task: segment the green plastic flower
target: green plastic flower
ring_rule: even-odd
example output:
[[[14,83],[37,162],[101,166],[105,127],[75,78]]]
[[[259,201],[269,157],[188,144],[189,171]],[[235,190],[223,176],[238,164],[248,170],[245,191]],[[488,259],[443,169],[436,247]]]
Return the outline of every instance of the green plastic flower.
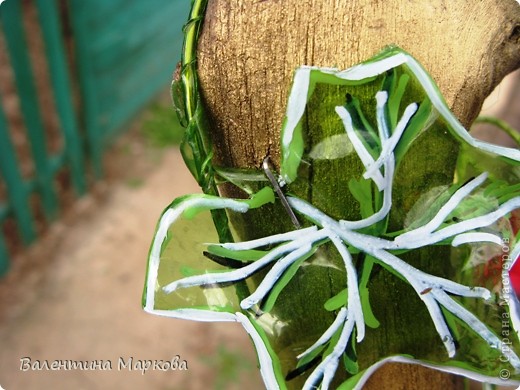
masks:
[[[182,150],[185,161],[206,194],[179,197],[163,212],[150,250],[143,305],[148,312],[169,317],[205,321],[231,321],[241,323],[254,342],[266,388],[360,388],[374,370],[387,361],[415,363],[494,384],[520,384],[519,305],[509,274],[520,254],[520,239],[515,221],[520,210],[520,151],[485,143],[472,138],[452,114],[432,79],[414,58],[398,48],[388,48],[373,59],[346,70],[303,66],[296,69],[280,136],[282,156],[278,178],[270,171],[230,169],[211,165],[212,147],[206,132],[207,122],[197,90],[195,47],[205,2],[196,0],[187,26],[181,78],[173,87],[175,105],[187,130]],[[228,181],[249,195],[249,200],[218,197],[217,184]]]

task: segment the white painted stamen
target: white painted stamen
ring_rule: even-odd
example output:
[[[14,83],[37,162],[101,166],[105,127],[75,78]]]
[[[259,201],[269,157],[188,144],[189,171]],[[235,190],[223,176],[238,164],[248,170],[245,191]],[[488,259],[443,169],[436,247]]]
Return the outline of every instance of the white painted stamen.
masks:
[[[487,177],[487,173],[482,173],[482,174],[461,187],[453,194],[446,204],[444,204],[434,217],[426,224],[413,230],[400,235],[396,240],[398,242],[412,241],[428,234],[436,230],[464,199],[475,189],[485,181]]]
[[[380,221],[386,217],[390,211],[392,203],[392,191],[394,171],[395,162],[393,156],[390,156],[388,160],[385,163],[385,188],[383,188],[383,202],[380,209],[369,217],[356,221],[341,220],[340,225],[344,228],[350,230],[361,229],[372,225]]]
[[[416,103],[411,103],[405,110],[401,119],[398,123],[393,133],[387,141],[383,143],[382,151],[379,157],[373,165],[369,166],[363,176],[368,179],[374,174],[374,171],[380,169],[386,160],[393,156],[394,156],[394,150],[398,143],[407,126],[409,121],[416,111],[418,107]]]
[[[304,243],[298,248],[283,258],[278,260],[264,278],[253,294],[241,301],[240,306],[244,309],[248,309],[250,308],[259,302],[266,296],[283,273],[289,266],[312,250],[312,244],[316,241],[325,238],[327,235],[320,231],[321,234],[314,234],[310,240]]]
[[[335,109],[336,112],[341,119],[345,128],[347,134],[362,163],[366,168],[375,162],[374,160],[357,135],[355,130],[353,126],[352,119],[348,111],[345,107],[337,106]],[[383,177],[380,172],[376,172],[372,178],[376,184],[379,190],[382,190],[384,186],[384,181]]]
[[[508,362],[516,369],[520,369],[520,360],[516,354],[508,346],[504,347],[502,341],[495,335],[473,314],[461,305],[452,299],[443,291],[435,291],[433,293],[435,297],[446,309],[466,323],[472,329],[493,348],[501,351],[508,358]]]
[[[272,250],[258,260],[244,267],[231,271],[190,276],[173,282],[163,287],[163,289],[166,293],[170,293],[180,288],[185,288],[195,286],[231,282],[242,280],[246,278],[284,254],[295,250],[306,243],[309,237],[309,234],[302,236],[300,233],[300,237],[298,240],[294,240],[282,245]]]
[[[478,243],[489,242],[494,243],[498,245],[502,245],[503,241],[500,237],[494,234],[488,233],[464,233],[458,235],[454,238],[452,242],[452,246],[455,247],[459,246],[463,244],[472,243]]]
[[[425,304],[429,312],[436,329],[450,357],[454,356],[455,352],[455,345],[449,329],[445,321],[443,314],[438,305],[430,294],[423,294],[424,290],[435,285],[436,280],[429,275],[418,270],[394,255],[382,250],[377,250],[370,254],[389,265],[407,280],[414,289],[420,298]]]
[[[394,248],[412,249],[433,244],[458,235],[470,231],[490,225],[514,210],[520,208],[520,197],[516,197],[508,201],[503,204],[493,212],[477,217],[453,224],[430,234],[417,234],[417,229],[411,231],[397,237],[394,241]],[[415,233],[409,235],[408,239],[404,241],[403,236],[410,233]],[[386,249],[392,249],[390,247]]]
[[[303,387],[303,390],[310,390],[315,389],[314,385],[318,382],[320,377],[324,377],[321,381],[321,389],[327,390],[335,374],[339,361],[339,359],[344,352],[353,330],[354,326],[354,321],[351,316],[347,316],[347,319],[342,330],[340,337],[337,343],[334,347],[332,353],[327,356],[316,368],[307,379]]]
[[[452,294],[466,297],[479,298],[487,300],[491,297],[491,293],[488,289],[481,287],[469,287],[447,279],[424,273],[423,271],[418,270],[416,271],[423,274],[422,278],[427,277],[431,284],[430,286],[439,289],[441,289]]]
[[[317,348],[326,343],[330,340],[337,331],[344,323],[348,312],[346,308],[342,307],[338,313],[334,321],[321,336],[315,343],[302,353],[297,356],[297,359],[300,360],[312,352]]]
[[[352,257],[342,241],[339,238],[333,231],[329,231],[328,236],[339,252],[343,260],[347,276],[348,300],[347,299],[350,316],[351,314],[354,319],[357,331],[357,342],[359,343],[363,340],[365,333],[365,325],[361,302],[358,285],[357,273],[352,261]]]
[[[376,100],[376,118],[379,138],[382,146],[387,140],[390,136],[390,129],[387,122],[385,112],[386,105],[388,100],[388,91],[378,91],[375,96]]]
[[[314,226],[309,227],[284,233],[269,236],[258,239],[240,242],[233,243],[213,244],[215,245],[219,245],[224,248],[237,251],[242,250],[246,250],[253,249],[282,242],[294,240],[299,238],[310,233],[317,231],[317,227]]]

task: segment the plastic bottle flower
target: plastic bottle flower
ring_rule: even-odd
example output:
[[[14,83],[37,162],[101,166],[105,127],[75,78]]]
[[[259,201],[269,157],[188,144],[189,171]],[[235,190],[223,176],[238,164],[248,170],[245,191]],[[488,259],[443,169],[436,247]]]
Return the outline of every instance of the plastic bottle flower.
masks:
[[[520,208],[520,151],[474,140],[451,113],[430,76],[410,55],[397,48],[389,48],[373,59],[347,70],[307,67],[296,69],[281,135],[280,176],[274,186],[261,171],[241,171],[212,167],[203,134],[197,133],[204,119],[202,109],[188,99],[186,111],[187,139],[184,152],[190,167],[207,194],[189,195],[176,199],[161,215],[150,251],[142,306],[148,312],[169,317],[205,321],[233,321],[241,323],[255,344],[263,378],[268,389],[285,388],[296,382],[305,389],[337,387],[344,389],[360,388],[372,372],[386,361],[416,363],[491,383],[503,384],[504,372],[510,373],[507,384],[519,384],[519,304],[515,290],[519,291],[518,263],[520,244],[517,220]],[[299,221],[298,225],[283,224],[275,228],[260,225],[264,215],[283,213],[282,200]],[[249,194],[249,199],[230,199],[216,196],[215,184],[226,180]],[[456,164],[437,169],[438,164],[428,164],[438,147],[449,148],[458,157]],[[316,334],[298,334],[298,323],[315,323]],[[308,301],[317,302],[320,310],[302,312]],[[430,144],[432,156],[421,155]],[[399,314],[387,316],[392,307]],[[319,115],[309,107],[319,107]]]
[[[161,217],[151,249],[144,298],[145,311],[166,316],[206,321],[239,321],[254,340],[267,389],[285,387],[287,372],[281,372],[279,360],[270,343],[285,326],[276,315],[277,300],[288,284],[306,267],[332,268],[344,277],[342,285],[322,305],[335,316],[322,334],[298,353],[294,373],[307,375],[303,388],[328,388],[339,369],[348,373],[342,388],[361,386],[372,371],[384,361],[414,361],[489,382],[500,383],[499,371],[507,368],[517,380],[520,363],[517,353],[518,302],[512,291],[508,270],[520,253],[516,223],[511,222],[520,208],[520,151],[483,143],[471,138],[447,108],[435,85],[420,65],[408,54],[394,48],[365,63],[344,71],[306,67],[296,70],[281,136],[283,154],[280,174],[288,194],[287,201],[305,227],[244,241],[239,231],[233,231],[233,222],[241,213],[261,212],[276,200],[271,185],[256,172],[216,172],[252,194],[249,200],[228,199],[207,195],[191,195],[174,200]],[[435,349],[421,356],[403,347],[398,353],[368,361],[361,356],[361,346],[372,334],[366,328],[382,328],[370,304],[370,281],[376,265],[379,272],[389,272],[410,286],[410,292],[424,304],[444,352]],[[408,210],[401,226],[388,226],[396,200],[394,194],[407,179],[399,176],[401,165],[414,163],[407,158],[417,144],[428,138],[428,132],[442,132],[459,150],[460,156],[452,184],[429,187]],[[359,220],[338,219],[311,202],[296,195],[302,182],[308,179],[310,167],[317,169],[340,160],[349,160],[361,167],[359,176],[349,178],[338,191],[349,192],[358,204]],[[333,114],[342,126],[342,132],[318,138],[302,124],[307,104],[320,85],[340,85],[347,91],[342,105],[335,106]],[[448,278],[435,275],[406,260],[415,252],[437,246],[446,247],[448,256],[431,260],[456,268],[457,272]],[[233,242],[221,242],[209,212],[226,209]],[[481,278],[476,271],[481,265],[487,273],[498,255],[502,271],[493,278]],[[355,92],[363,88],[376,91],[371,99],[360,100]],[[477,350],[487,358],[474,357]]]

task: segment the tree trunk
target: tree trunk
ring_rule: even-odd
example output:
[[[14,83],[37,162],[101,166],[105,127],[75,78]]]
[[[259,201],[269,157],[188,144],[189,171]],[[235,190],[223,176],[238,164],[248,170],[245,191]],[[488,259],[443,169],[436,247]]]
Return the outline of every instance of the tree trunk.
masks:
[[[214,146],[214,164],[225,167],[258,168],[267,154],[277,167],[280,156],[280,132],[293,72],[300,64],[345,69],[376,54],[387,45],[395,44],[412,54],[426,69],[437,83],[448,104],[464,126],[468,126],[476,117],[485,98],[506,74],[520,66],[520,5],[514,0],[459,0],[455,1],[437,0],[354,0],[342,2],[335,0],[209,0],[198,49],[198,70],[202,94],[211,124],[211,136]],[[457,388],[462,383],[449,375],[419,367],[395,364],[384,367],[371,378],[366,388],[405,389],[436,389]],[[447,149],[438,151],[437,164],[442,164],[443,158],[454,160]],[[227,196],[241,196],[233,187],[220,189]],[[271,218],[272,225],[277,223],[275,213]]]

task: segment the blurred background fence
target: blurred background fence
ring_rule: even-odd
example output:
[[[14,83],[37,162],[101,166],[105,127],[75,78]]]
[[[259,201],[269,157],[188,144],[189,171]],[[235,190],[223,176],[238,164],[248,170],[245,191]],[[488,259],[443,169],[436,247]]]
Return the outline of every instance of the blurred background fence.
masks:
[[[8,0],[0,3],[0,263],[0,275],[8,271],[10,255],[17,249],[33,242],[67,205],[88,191],[92,184],[103,175],[103,158],[108,146],[121,132],[125,126],[156,93],[168,85],[180,55],[182,43],[182,27],[192,3],[188,0]]]

